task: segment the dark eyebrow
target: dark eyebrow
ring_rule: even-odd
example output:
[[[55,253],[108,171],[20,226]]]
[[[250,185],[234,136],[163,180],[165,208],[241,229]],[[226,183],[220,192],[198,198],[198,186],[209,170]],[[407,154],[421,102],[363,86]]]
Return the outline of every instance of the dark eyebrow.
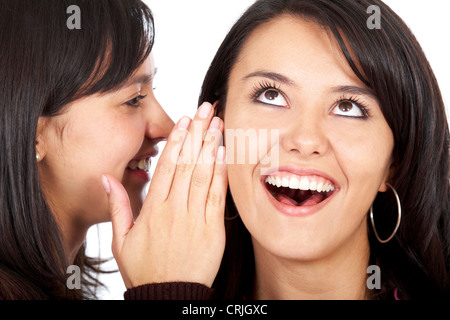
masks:
[[[353,95],[364,95],[369,97],[376,101],[378,103],[379,103],[378,99],[374,93],[371,90],[356,86],[336,86],[338,87],[333,87],[330,92],[337,93],[343,93]]]
[[[262,77],[266,78],[291,86],[295,86],[295,82],[289,78],[284,75],[278,73],[266,71],[257,71],[252,73],[251,73],[242,78],[242,80],[246,80],[253,77]]]
[[[369,97],[379,103],[378,99],[374,93],[370,89],[366,89],[362,87],[356,86],[347,85],[343,86],[338,86],[331,88],[331,92],[336,93],[342,93],[354,95],[364,95]],[[265,71],[257,71],[246,75],[241,79],[244,80],[254,77],[262,77],[266,78],[291,86],[296,86],[296,83],[288,77],[282,74],[273,72]]]

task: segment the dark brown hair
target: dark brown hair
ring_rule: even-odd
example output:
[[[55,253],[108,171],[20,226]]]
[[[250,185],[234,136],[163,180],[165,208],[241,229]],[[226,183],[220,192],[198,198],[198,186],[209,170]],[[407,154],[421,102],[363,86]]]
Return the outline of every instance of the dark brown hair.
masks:
[[[50,117],[59,114],[67,104],[84,96],[111,90],[123,84],[143,62],[152,49],[154,32],[152,12],[139,0],[2,0],[0,9],[0,299],[77,299],[93,297],[97,283],[95,272],[99,271],[98,260],[86,257],[84,245],[77,254],[74,264],[80,267],[82,274],[82,290],[69,290],[66,285],[68,262],[63,249],[60,230],[46,201],[40,184],[36,162],[36,130],[39,117]],[[67,26],[67,19],[71,16],[66,12],[70,5],[78,5],[81,13],[81,29],[70,30]]]
[[[449,286],[450,227],[449,180],[449,132],[444,105],[436,79],[420,46],[407,26],[389,7],[379,0],[259,0],[247,10],[232,28],[219,49],[206,75],[199,101],[218,102],[218,115],[226,108],[228,78],[244,43],[255,28],[283,14],[314,21],[331,32],[337,41],[347,61],[355,73],[376,95],[385,118],[393,133],[395,143],[393,158],[397,169],[390,182],[396,189],[400,197],[403,210],[402,222],[395,238],[386,244],[380,244],[373,235],[373,231],[369,231],[372,262],[380,267],[382,274],[382,288],[372,295],[380,299],[393,298],[393,292],[397,287],[402,298],[430,298],[448,296]],[[216,298],[237,299],[251,295],[254,272],[254,261],[250,235],[239,218],[226,222],[227,244],[223,261],[214,285]],[[377,231],[385,238],[392,232],[397,216],[397,206],[394,198],[379,195],[373,205],[382,205],[386,221],[377,221]],[[367,24],[367,8],[371,5],[377,5],[381,10],[381,29],[368,29]],[[229,192],[226,210],[229,217],[238,213]]]

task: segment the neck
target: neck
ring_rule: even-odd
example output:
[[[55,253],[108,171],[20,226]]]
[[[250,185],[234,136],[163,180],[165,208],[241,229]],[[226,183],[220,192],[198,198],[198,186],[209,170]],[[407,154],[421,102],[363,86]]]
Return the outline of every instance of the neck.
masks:
[[[337,300],[343,300],[368,299],[369,297],[366,286],[367,275],[366,271],[368,266],[370,253],[367,237],[365,241],[349,241],[350,245],[335,251],[330,255],[314,261],[301,261],[279,257],[270,253],[253,241],[255,256],[255,270],[254,299],[289,300],[324,300],[328,299]]]
[[[69,264],[73,264],[76,256],[84,242],[86,237],[87,231],[87,229],[80,231],[79,229],[78,232],[70,234],[69,236],[68,233],[63,233],[65,237],[67,234],[68,236],[67,239],[63,239],[64,241],[63,246],[64,244],[64,248]]]
[[[72,198],[65,196],[69,193],[63,191],[67,187],[60,186],[57,178],[52,175],[49,176],[45,173],[51,171],[45,163],[43,163],[39,168],[39,174],[44,194],[54,218],[60,230],[61,238],[63,247],[68,264],[73,264],[77,254],[85,240],[87,232],[90,226],[94,224],[93,221],[88,220],[86,217],[92,217],[92,213],[81,211],[76,204],[78,202],[72,203]],[[44,186],[58,186],[50,190]]]
[[[82,224],[78,221],[74,221],[70,216],[59,215],[55,215],[58,224],[61,231],[63,246],[66,256],[67,260],[69,264],[73,264],[76,256],[78,252],[83,244],[85,240],[87,232],[90,226]]]

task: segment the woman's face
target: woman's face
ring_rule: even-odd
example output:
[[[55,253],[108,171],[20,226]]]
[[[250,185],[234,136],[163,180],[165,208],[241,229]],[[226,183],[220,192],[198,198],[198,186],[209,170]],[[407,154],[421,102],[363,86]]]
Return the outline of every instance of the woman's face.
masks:
[[[340,248],[350,249],[352,245],[367,246],[366,215],[378,191],[387,191],[386,183],[390,173],[393,135],[381,111],[376,99],[352,71],[333,39],[317,24],[289,16],[282,16],[257,28],[251,35],[245,44],[230,75],[226,107],[224,114],[229,171],[230,189],[241,218],[252,236],[255,251],[262,249],[274,255],[292,259],[309,261],[326,257]],[[256,136],[253,146],[246,145],[247,152],[256,153],[258,161],[251,162],[252,155],[247,154],[245,163],[241,164],[244,157],[240,154],[243,141],[252,141],[252,135]]]
[[[158,154],[157,143],[165,139],[173,127],[173,123],[156,100],[151,86],[156,69],[151,55],[136,71],[126,84],[118,90],[101,95],[97,94],[80,99],[70,104],[60,116],[40,119],[38,128],[37,149],[42,159],[38,166],[44,191],[51,207],[60,219],[68,220],[77,225],[90,225],[109,220],[107,197],[101,183],[101,175],[105,173],[111,174],[121,181],[128,193],[134,214],[138,213],[143,201],[147,185],[150,179],[149,171],[151,158]]]

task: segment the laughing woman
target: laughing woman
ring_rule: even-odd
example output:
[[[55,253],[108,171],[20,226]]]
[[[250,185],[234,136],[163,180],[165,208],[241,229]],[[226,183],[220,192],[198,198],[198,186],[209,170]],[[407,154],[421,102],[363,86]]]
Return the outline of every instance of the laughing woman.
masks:
[[[84,243],[87,230],[94,224],[112,220],[114,237],[113,250],[126,286],[132,292],[142,284],[163,282],[181,292],[187,288],[176,280],[190,281],[191,299],[203,298],[209,291],[220,264],[225,242],[223,216],[226,187],[226,168],[223,163],[224,149],[218,147],[219,139],[211,139],[223,130],[223,121],[214,117],[213,106],[205,103],[194,119],[208,139],[203,145],[202,138],[186,151],[183,143],[192,129],[191,120],[185,117],[175,126],[154,97],[152,85],[155,69],[151,53],[154,35],[152,12],[139,0],[52,1],[4,0],[0,8],[0,290],[0,299],[78,299],[94,297],[97,284],[95,272],[99,271],[98,260],[86,257]],[[81,30],[70,30],[66,27],[67,7],[78,4],[81,12]],[[149,170],[151,159],[158,153],[157,144],[167,139],[167,143],[157,167],[146,198],[145,191],[150,179]],[[68,265],[77,265],[81,273],[81,290],[66,285]],[[200,154],[206,165],[196,165]]]
[[[403,21],[381,1],[277,0],[259,0],[235,24],[219,49],[205,78],[200,101],[219,101],[217,112],[225,121],[230,194],[227,203],[227,241],[225,255],[215,285],[217,298],[237,299],[399,299],[445,297],[449,290],[449,249],[450,241],[449,210],[449,132],[443,102],[437,82],[420,46]],[[259,133],[257,146],[247,145],[247,152],[258,152],[258,161],[240,161],[252,156],[239,154],[243,147],[238,142],[249,140],[238,136],[238,132]],[[366,8],[374,4],[381,8],[381,29],[368,29]],[[366,279],[377,271],[381,282]]]

